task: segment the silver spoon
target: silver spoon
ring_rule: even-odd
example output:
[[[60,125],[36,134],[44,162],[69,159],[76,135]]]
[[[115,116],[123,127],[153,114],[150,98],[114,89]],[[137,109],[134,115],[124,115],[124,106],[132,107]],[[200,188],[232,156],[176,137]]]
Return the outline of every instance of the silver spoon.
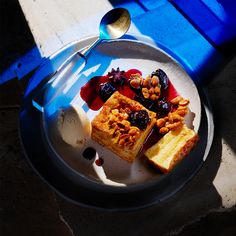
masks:
[[[128,30],[130,26],[131,21],[129,12],[126,9],[122,8],[115,8],[106,13],[101,20],[99,28],[99,38],[91,45],[84,51],[80,52],[86,57],[89,54],[92,49],[98,45],[101,41],[106,40],[116,39],[122,37]]]
[[[122,8],[115,8],[105,14],[101,20],[99,28],[99,38],[92,44],[81,52],[76,52],[69,57],[58,69],[54,74],[50,80],[39,90],[32,100],[32,104],[38,109],[43,112],[44,111],[44,107],[56,98],[56,97],[63,89],[67,79],[74,75],[76,75],[82,70],[81,65],[85,66],[86,61],[91,51],[100,43],[105,40],[110,40],[119,38],[123,36],[128,30],[131,22],[129,13],[126,9]],[[55,92],[48,93],[45,101],[45,95],[49,85],[53,86]],[[59,79],[59,82],[54,80]]]

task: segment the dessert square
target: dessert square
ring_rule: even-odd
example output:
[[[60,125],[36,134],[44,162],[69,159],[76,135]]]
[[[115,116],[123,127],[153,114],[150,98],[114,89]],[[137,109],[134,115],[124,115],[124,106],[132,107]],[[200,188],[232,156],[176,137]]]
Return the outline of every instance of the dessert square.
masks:
[[[194,130],[190,129],[184,124],[180,129],[176,130],[171,130],[166,134],[155,144],[147,150],[146,150],[145,154],[148,159],[153,165],[159,169],[164,173],[169,173],[182,159],[186,157],[196,144],[199,138],[197,134],[196,134]]]
[[[102,109],[98,115],[93,119],[92,124],[92,139],[104,146],[116,154],[123,159],[129,162],[133,162],[137,156],[143,144],[153,127],[156,121],[156,113],[150,111],[138,102],[131,99],[123,95],[116,91],[104,104]]]

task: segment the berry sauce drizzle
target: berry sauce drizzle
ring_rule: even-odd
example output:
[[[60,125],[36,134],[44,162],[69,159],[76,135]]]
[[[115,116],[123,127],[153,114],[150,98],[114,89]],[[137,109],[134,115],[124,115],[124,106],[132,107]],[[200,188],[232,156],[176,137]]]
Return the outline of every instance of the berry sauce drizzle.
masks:
[[[99,88],[100,84],[105,83],[109,81],[108,75],[104,76],[96,76],[89,80],[81,89],[80,94],[81,98],[85,101],[90,109],[96,111],[100,109],[103,106],[104,102],[99,95]],[[125,84],[121,86],[117,86],[116,89],[118,91],[123,95],[132,99],[134,98],[135,94],[135,92],[130,88],[129,84],[125,83]],[[163,96],[166,97],[168,101],[169,101],[179,95],[179,94],[176,90],[170,80],[169,83],[168,89],[163,92]],[[135,69],[131,69],[125,72],[125,77],[129,80],[131,75],[134,74],[138,73],[142,75],[142,74],[139,70]]]
[[[100,109],[103,106],[104,102],[99,95],[99,88],[100,84],[108,82],[109,80],[108,76],[107,75],[105,76],[96,76],[94,77],[85,84],[81,89],[80,94],[81,98],[85,101],[90,109],[96,111]],[[117,86],[116,89],[118,91],[123,95],[132,99],[133,99],[135,95],[134,91],[130,88],[129,84],[125,83],[125,84],[121,86]],[[139,70],[135,69],[131,69],[126,72],[125,71],[125,76],[129,81],[131,74],[141,73]]]

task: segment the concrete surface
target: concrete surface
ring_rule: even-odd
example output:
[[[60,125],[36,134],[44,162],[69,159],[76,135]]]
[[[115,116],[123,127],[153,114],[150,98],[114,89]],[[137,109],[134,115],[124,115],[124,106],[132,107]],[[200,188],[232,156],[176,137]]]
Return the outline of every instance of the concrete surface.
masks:
[[[211,235],[230,236],[236,235],[236,127],[235,123],[236,117],[236,82],[235,78],[236,70],[236,56],[234,56],[215,78],[213,78],[207,89],[215,117],[215,134],[213,144],[209,156],[201,169],[191,181],[177,194],[163,203],[136,212],[118,213],[111,213],[89,209],[69,203],[57,195],[46,185],[35,174],[26,162],[21,149],[18,134],[18,118],[21,96],[28,78],[24,78],[20,83],[16,78],[0,85],[0,235],[7,236],[29,236],[47,235],[68,236],[73,235],[77,236],[98,235],[176,235],[180,236],[195,235]],[[17,1],[10,1],[11,12],[4,17],[14,16],[5,28],[0,27],[2,36],[1,49],[1,58],[0,62],[1,66],[7,57],[9,66],[22,52],[35,44],[33,38],[28,32],[28,26],[20,10],[17,6]],[[19,36],[18,32],[25,32]]]

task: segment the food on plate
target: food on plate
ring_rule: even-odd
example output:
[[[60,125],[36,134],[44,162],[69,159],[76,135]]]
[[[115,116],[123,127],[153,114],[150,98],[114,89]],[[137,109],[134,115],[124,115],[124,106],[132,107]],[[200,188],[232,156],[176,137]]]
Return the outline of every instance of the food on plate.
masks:
[[[91,135],[91,125],[89,120],[86,114],[82,108],[76,105],[71,105],[70,107],[63,109],[60,110],[58,118],[58,130],[60,135],[64,142],[74,147],[82,148],[90,137]]]
[[[137,158],[138,154],[145,154],[148,160],[165,173],[169,172],[187,155],[197,142],[198,136],[195,131],[188,128],[185,123],[185,117],[189,112],[189,100],[184,98],[177,92],[166,73],[160,68],[143,78],[142,72],[136,69],[131,69],[126,71],[114,68],[104,76],[95,76],[86,84],[81,89],[80,96],[87,104],[90,109],[96,111],[100,110],[99,114],[91,121],[92,129],[91,136],[93,140],[112,151],[123,159],[131,163]]]
[[[151,77],[155,77],[154,76],[158,78],[159,79],[159,83],[162,91],[166,90],[168,88],[169,84],[169,79],[168,77],[164,71],[160,69],[158,69],[154,72],[152,72]]]
[[[157,120],[156,124],[161,134],[164,134],[170,131],[171,130],[177,130],[181,128],[184,124],[184,118],[188,111],[189,100],[187,99],[182,98],[181,96],[177,96],[177,97],[171,100],[170,103],[172,106],[172,112],[170,109],[167,115],[158,119]]]
[[[133,162],[135,159],[143,144],[156,122],[156,113],[150,111],[138,102],[131,99],[123,95],[116,91],[104,104],[102,109],[97,116],[93,119],[92,124],[92,132],[91,137],[100,144],[104,146],[112,151],[123,159],[129,162]]]
[[[138,70],[134,69],[129,70],[125,72],[126,71],[121,71],[118,67],[117,70],[113,69],[105,75],[101,76],[96,76],[92,78],[81,88],[80,93],[81,98],[85,101],[88,107],[92,110],[96,111],[100,109],[106,101],[115,91],[119,91],[121,94],[133,99],[135,95],[135,93],[129,85],[129,80],[130,74],[136,73],[140,72]]]
[[[167,173],[171,171],[183,158],[187,156],[192,149],[196,144],[198,140],[198,136],[195,131],[190,129],[184,124],[180,129],[170,131],[166,134],[155,144],[147,150],[145,151],[145,155],[152,164],[159,169],[164,173]]]
[[[116,91],[116,88],[109,82],[104,83],[100,84],[99,90],[99,94],[101,98],[104,102]]]

